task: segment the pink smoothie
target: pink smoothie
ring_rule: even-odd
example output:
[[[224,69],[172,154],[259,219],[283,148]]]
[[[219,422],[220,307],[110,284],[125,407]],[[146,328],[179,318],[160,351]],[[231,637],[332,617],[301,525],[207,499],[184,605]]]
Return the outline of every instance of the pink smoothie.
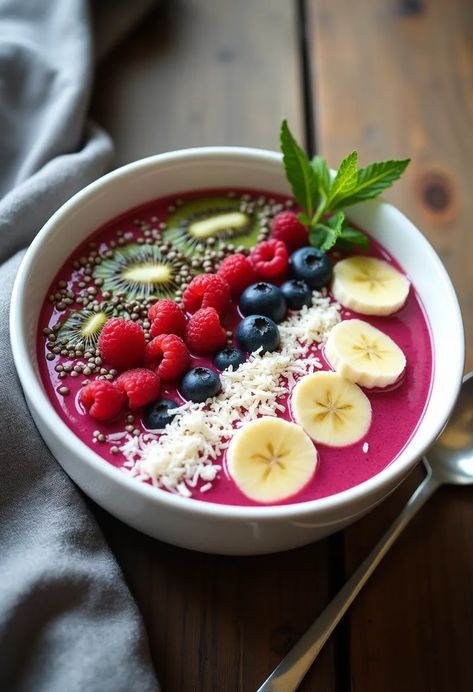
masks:
[[[342,311],[342,318],[359,317],[386,333],[402,348],[407,360],[407,367],[402,379],[388,390],[364,390],[372,405],[372,424],[365,438],[350,447],[334,448],[318,444],[319,464],[313,479],[302,491],[284,502],[303,502],[329,496],[354,486],[374,476],[396,459],[413,435],[421,419],[428,400],[433,372],[432,346],[426,315],[413,286],[408,298],[404,307],[393,316],[381,317],[360,316],[347,310]],[[64,317],[68,309],[81,309],[74,301],[65,310],[57,310],[56,305],[46,297],[39,319],[38,340],[38,358],[41,377],[48,396],[59,415],[82,441],[109,463],[121,468],[125,460],[122,454],[110,452],[113,443],[97,442],[94,432],[106,434],[123,431],[127,423],[125,413],[112,423],[97,422],[86,413],[77,401],[84,375],[60,377],[56,367],[74,366],[76,359],[58,354],[53,361],[45,359],[49,352],[43,332],[44,327],[51,327]],[[166,198],[133,210],[98,229],[68,260],[58,273],[51,285],[50,296],[58,292],[58,282],[65,289],[76,293],[83,276],[83,266],[77,267],[77,261],[90,253],[92,241],[96,251],[107,249],[111,241],[117,240],[117,230],[126,242],[143,237],[142,227],[136,221],[143,221],[148,228],[159,229],[159,223],[167,218],[169,205],[174,205],[174,198]],[[203,501],[236,505],[257,505],[241,493],[227,472],[224,456],[220,461],[223,469],[207,493],[193,492],[193,498]],[[398,269],[402,270],[383,248],[374,241],[368,254],[388,261]],[[161,393],[162,397],[183,401],[175,387],[165,387]],[[184,200],[219,194],[226,195],[226,190],[180,196]],[[225,318],[225,327],[233,327],[238,319],[237,309],[234,305],[233,312]],[[144,431],[139,411],[134,413],[133,427]],[[192,365],[203,364],[213,367],[210,360],[194,357]],[[314,350],[321,360],[325,369],[330,369],[323,356],[323,348]],[[270,195],[276,202],[285,203],[285,197]],[[269,193],[247,191],[253,197]],[[65,386],[69,392],[63,395],[58,391]],[[290,405],[284,417],[290,420]],[[100,299],[100,288],[96,295]]]

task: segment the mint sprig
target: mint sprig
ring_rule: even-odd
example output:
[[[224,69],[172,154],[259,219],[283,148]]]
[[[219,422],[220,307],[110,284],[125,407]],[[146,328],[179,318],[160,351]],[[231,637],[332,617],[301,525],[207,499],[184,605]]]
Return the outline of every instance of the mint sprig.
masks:
[[[295,198],[300,206],[305,210],[308,218],[312,217],[317,194],[317,180],[305,153],[298,144],[289,129],[287,121],[283,120],[281,127],[280,138],[280,142],[284,165],[288,179],[291,185]],[[290,176],[287,174],[290,170]]]
[[[324,251],[326,251],[335,245],[337,241],[342,235],[342,228],[345,217],[343,211],[338,211],[332,216],[323,221],[311,226],[309,237],[310,243],[315,246]]]
[[[363,168],[358,168],[358,152],[354,151],[341,161],[335,176],[331,176],[327,163],[322,157],[316,156],[310,161],[291,133],[286,120],[282,121],[280,136],[281,148],[286,176],[292,188],[296,201],[303,210],[299,215],[300,221],[309,228],[309,236],[311,244],[325,251],[336,245],[346,247],[354,246],[369,247],[369,238],[362,232],[350,227],[341,209],[365,200],[375,198],[394,183],[402,174],[411,159],[374,162]]]

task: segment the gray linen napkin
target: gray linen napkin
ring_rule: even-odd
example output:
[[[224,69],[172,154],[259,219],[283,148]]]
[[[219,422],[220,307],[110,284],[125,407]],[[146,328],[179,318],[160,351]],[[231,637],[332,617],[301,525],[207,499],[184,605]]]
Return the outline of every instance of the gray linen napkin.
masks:
[[[106,171],[111,162],[112,146],[106,134],[86,120],[95,56],[103,55],[129,26],[142,16],[153,0],[112,0],[97,2],[98,14],[93,14],[86,0],[0,0],[0,263],[0,368],[0,621],[0,691],[20,690],[26,692],[142,692],[159,689],[150,660],[143,624],[119,568],[82,497],[48,451],[34,427],[16,377],[9,344],[8,313],[13,281],[23,253],[16,251],[26,246],[51,214],[76,191]]]

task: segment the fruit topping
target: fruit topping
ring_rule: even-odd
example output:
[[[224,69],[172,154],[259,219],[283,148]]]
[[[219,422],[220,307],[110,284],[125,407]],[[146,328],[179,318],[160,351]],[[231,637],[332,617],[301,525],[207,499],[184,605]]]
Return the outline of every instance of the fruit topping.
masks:
[[[306,282],[300,279],[292,279],[285,282],[281,285],[280,289],[290,310],[299,310],[304,306],[310,307],[312,304],[312,290]]]
[[[163,382],[171,382],[177,379],[188,369],[190,362],[190,357],[189,352],[185,343],[179,336],[172,334],[160,334],[148,343],[145,350],[145,367],[155,370]]]
[[[318,455],[313,443],[298,425],[273,417],[263,417],[246,424],[235,433],[227,451],[227,459],[228,471],[236,484],[245,495],[255,501],[263,503],[275,503],[289,498],[304,488],[314,475],[318,461]]]
[[[95,349],[100,334],[103,327],[107,321],[113,314],[113,307],[108,307],[97,312],[91,309],[73,310],[62,324],[57,334],[57,338],[66,342],[69,347],[74,348],[81,348],[85,351],[91,349]]]
[[[297,249],[308,245],[309,240],[307,228],[301,222],[298,218],[297,214],[292,211],[283,211],[276,215],[271,228],[271,238],[277,240],[283,241],[286,245],[288,252],[291,253]]]
[[[143,418],[143,425],[149,430],[158,430],[162,429],[171,422],[175,414],[171,412],[179,406],[175,401],[168,399],[161,399],[156,401],[149,406],[144,413]]]
[[[333,296],[341,305],[362,314],[371,315],[389,315],[397,311],[403,306],[408,296],[410,284],[406,277],[385,261],[365,256],[353,256],[338,262],[334,267],[332,289]]]
[[[239,304],[241,313],[245,316],[258,314],[270,317],[274,322],[278,323],[285,319],[287,312],[287,304],[284,296],[280,289],[272,284],[261,281],[250,286],[244,290],[241,296]]]
[[[280,336],[278,328],[274,321],[267,317],[262,315],[251,315],[242,320],[239,324],[236,331],[236,339],[243,350],[247,352],[253,352],[261,348],[261,353],[274,351],[280,346]]]
[[[406,365],[406,359],[404,353],[399,347],[388,335],[364,321],[356,319],[341,321],[331,331],[325,345],[325,354],[332,367],[345,377],[350,380],[368,388],[377,387],[385,387],[396,382],[403,372]]]
[[[180,390],[183,397],[188,400],[199,403],[204,402],[208,399],[217,395],[221,389],[221,383],[218,374],[214,371],[205,367],[195,367],[187,372],[182,379]]]
[[[244,254],[236,253],[225,258],[220,265],[218,271],[218,275],[222,276],[227,282],[230,288],[231,294],[233,298],[237,298],[245,288],[257,280],[257,276],[249,259]]]
[[[240,200],[223,197],[216,197],[194,200],[184,203],[179,209],[168,217],[167,224],[167,229],[164,233],[164,239],[185,254],[190,256],[204,251],[207,243],[211,243],[212,249],[219,250],[224,244],[238,246],[253,247],[257,241],[260,230],[257,212],[253,211],[242,211]]]
[[[163,298],[154,303],[149,310],[148,315],[151,322],[150,333],[152,338],[161,334],[175,334],[184,338],[186,327],[186,318],[184,313],[176,302],[167,298]]]
[[[234,347],[228,346],[217,353],[213,360],[214,365],[221,371],[231,367],[235,370],[242,364],[245,362],[245,357],[243,353],[240,349]]]
[[[279,240],[268,240],[260,243],[255,247],[251,253],[251,262],[258,276],[263,279],[270,281],[282,279],[285,276],[288,265],[288,252],[285,243]]]
[[[128,400],[129,408],[133,410],[146,405],[158,398],[160,390],[160,379],[157,373],[145,368],[136,368],[123,373],[116,379],[116,387],[126,394]]]
[[[292,277],[303,280],[313,289],[320,289],[328,284],[332,276],[332,266],[328,255],[324,252],[316,248],[308,246],[297,250],[292,254],[289,260],[289,270]]]
[[[135,322],[121,318],[113,318],[107,321],[100,334],[98,342],[98,346],[101,357],[110,365],[119,370],[127,369],[142,364],[145,350],[145,337],[144,332],[141,326]]]
[[[94,380],[80,390],[79,399],[89,415],[98,420],[105,421],[113,419],[125,408],[126,400],[124,393],[108,380]]]
[[[194,313],[201,308],[214,308],[222,318],[230,307],[230,289],[228,284],[224,278],[216,274],[208,274],[200,274],[193,279],[183,293],[183,304],[186,311],[190,313]]]
[[[120,292],[125,294],[128,300],[133,300],[152,297],[160,298],[165,297],[173,298],[180,285],[181,280],[187,280],[191,270],[188,260],[177,251],[164,252],[155,245],[142,245],[133,243],[127,246],[118,248],[114,250],[111,258],[105,259],[94,268],[93,277],[102,281],[103,291]]]
[[[225,345],[227,338],[226,331],[221,325],[219,316],[216,310],[211,307],[207,307],[199,310],[191,316],[187,324],[186,333],[186,340],[189,350],[197,355],[212,355]]]
[[[294,418],[314,441],[335,447],[342,447],[353,444],[365,436],[370,426],[372,417],[371,406],[369,400],[360,387],[346,379],[340,374],[332,372],[318,372],[300,379],[293,390],[291,402]]]

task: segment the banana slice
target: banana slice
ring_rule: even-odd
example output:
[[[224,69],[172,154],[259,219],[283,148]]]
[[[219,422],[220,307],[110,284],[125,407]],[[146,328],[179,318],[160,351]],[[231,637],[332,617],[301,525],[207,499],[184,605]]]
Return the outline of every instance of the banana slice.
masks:
[[[360,388],[337,373],[331,372],[318,372],[301,379],[294,388],[291,401],[294,418],[314,441],[336,447],[342,447],[355,443],[366,435],[371,423],[372,414],[370,401]]]
[[[367,388],[378,387],[385,387],[395,382],[405,370],[406,360],[404,353],[399,347],[388,335],[362,320],[353,319],[340,322],[331,329],[325,347],[325,354],[330,364],[336,371],[349,380]]]
[[[407,278],[385,261],[365,256],[353,256],[340,261],[334,266],[332,288],[332,293],[336,301],[345,307],[362,314],[371,315],[389,315],[400,309],[404,304],[408,296],[410,284]]]
[[[263,503],[273,503],[289,498],[303,488],[313,476],[318,462],[318,455],[313,443],[298,425],[273,417],[263,417],[249,423],[237,431],[232,440],[227,451],[227,465],[230,474],[241,491],[252,500]]]

